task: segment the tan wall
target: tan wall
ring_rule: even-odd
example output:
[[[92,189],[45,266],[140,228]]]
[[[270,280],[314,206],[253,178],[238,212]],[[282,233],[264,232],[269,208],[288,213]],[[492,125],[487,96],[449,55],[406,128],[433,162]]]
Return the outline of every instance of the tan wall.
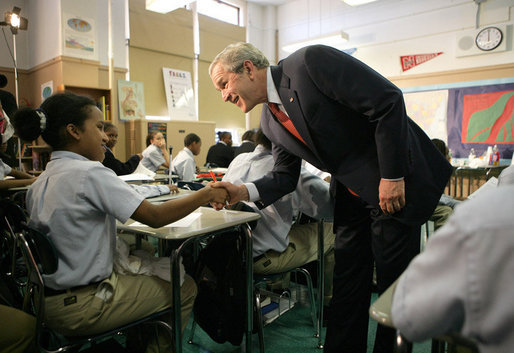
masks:
[[[167,14],[160,14],[144,10],[145,0],[130,0],[130,22],[131,36],[129,52],[130,74],[130,80],[143,82],[145,89],[145,106],[147,115],[168,116],[162,72],[163,67],[172,68],[191,72],[192,76],[194,63],[193,42],[192,13],[184,9],[179,9]],[[245,116],[236,106],[222,102],[219,92],[214,89],[208,74],[208,68],[213,58],[227,45],[233,42],[245,41],[245,28],[228,24],[200,15],[200,33],[201,53],[199,59],[199,121],[214,121],[216,128],[245,128]]]

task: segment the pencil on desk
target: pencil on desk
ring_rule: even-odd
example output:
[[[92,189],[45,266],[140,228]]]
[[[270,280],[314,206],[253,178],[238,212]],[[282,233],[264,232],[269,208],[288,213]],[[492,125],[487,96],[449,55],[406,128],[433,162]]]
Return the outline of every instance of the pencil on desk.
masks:
[[[212,178],[214,182],[217,182],[217,180],[215,176],[215,175],[211,169],[210,171],[209,171]]]

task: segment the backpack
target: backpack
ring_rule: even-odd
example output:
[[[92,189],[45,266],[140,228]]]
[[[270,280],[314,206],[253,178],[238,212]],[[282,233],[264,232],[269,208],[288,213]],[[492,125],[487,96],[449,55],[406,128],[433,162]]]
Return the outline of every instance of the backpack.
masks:
[[[235,230],[221,234],[216,235],[200,252],[195,273],[198,290],[197,296],[193,308],[194,318],[198,325],[217,343],[223,343],[227,341],[234,345],[240,345],[245,331],[246,313],[246,269],[244,260],[245,246],[244,236]]]

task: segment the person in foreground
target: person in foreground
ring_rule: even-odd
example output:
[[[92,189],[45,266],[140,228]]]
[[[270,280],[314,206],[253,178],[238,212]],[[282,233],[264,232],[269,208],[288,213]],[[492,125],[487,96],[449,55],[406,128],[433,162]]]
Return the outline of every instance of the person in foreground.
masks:
[[[228,199],[225,190],[212,188],[208,185],[193,195],[159,204],[153,204],[116,176],[114,172],[101,164],[105,151],[103,146],[108,137],[103,133],[102,114],[93,101],[88,98],[68,93],[61,93],[50,97],[44,101],[39,109],[24,108],[18,111],[14,117],[13,122],[17,135],[28,142],[40,136],[52,147],[52,156],[45,170],[27,193],[27,208],[32,226],[47,234],[55,246],[58,256],[58,270],[53,274],[45,277],[46,324],[64,335],[76,336],[99,333],[160,311],[171,306],[172,292],[170,283],[154,276],[117,274],[113,269],[113,256],[116,240],[116,219],[124,223],[130,218],[156,228],[160,227],[180,219],[207,202],[223,202]],[[181,286],[182,322],[185,328],[196,294],[196,287],[192,279],[186,276]],[[169,337],[163,335],[158,342],[170,345]],[[155,345],[147,346],[147,351],[155,351]]]
[[[420,341],[450,333],[457,333],[476,342],[480,353],[509,353],[514,351],[514,307],[512,303],[514,292],[514,216],[514,184],[506,184],[490,190],[460,204],[444,226],[431,237],[423,253],[416,257],[401,276],[394,293],[391,314],[394,325],[410,341]]]
[[[324,305],[327,306],[332,297],[332,279],[334,260],[334,235],[332,231],[333,207],[333,200],[330,195],[328,183],[306,170],[302,169],[298,184],[294,192],[283,197],[265,208],[259,210],[253,203],[248,203],[261,217],[252,232],[253,242],[254,273],[265,275],[285,272],[306,264],[317,259],[318,237],[318,223],[292,224],[300,212],[315,219],[323,219],[328,222],[324,223],[325,279],[324,287],[325,291]],[[271,151],[271,143],[259,129],[256,134],[256,140],[257,146],[253,152],[243,153],[235,157],[222,180],[234,183],[250,182],[259,178],[263,175],[272,170],[274,163]]]
[[[262,209],[296,188],[303,159],[323,171],[332,173],[331,187],[335,195],[334,221],[335,245],[335,260],[333,293],[324,348],[326,352],[366,352],[368,324],[368,308],[370,303],[373,268],[373,259],[376,263],[378,288],[382,293],[404,270],[410,261],[419,251],[420,227],[432,213],[451,173],[451,166],[437,150],[428,137],[407,115],[401,91],[389,81],[355,58],[333,48],[319,45],[302,48],[272,68],[263,54],[250,43],[238,43],[227,46],[212,62],[209,71],[212,82],[224,101],[236,104],[245,114],[262,102],[261,128],[273,144],[274,167],[270,173],[252,183],[238,185],[222,182],[214,185],[229,190],[231,204],[240,200],[252,200]],[[394,330],[381,327],[377,331],[374,352],[392,352]]]
[[[110,122],[103,122],[104,126],[104,131],[108,138],[106,145],[105,157],[102,163],[105,166],[111,169],[118,175],[124,175],[133,173],[137,167],[142,158],[142,154],[137,154],[133,155],[125,162],[121,162],[120,160],[116,159],[112,151],[115,146],[117,142],[118,136],[118,128]]]

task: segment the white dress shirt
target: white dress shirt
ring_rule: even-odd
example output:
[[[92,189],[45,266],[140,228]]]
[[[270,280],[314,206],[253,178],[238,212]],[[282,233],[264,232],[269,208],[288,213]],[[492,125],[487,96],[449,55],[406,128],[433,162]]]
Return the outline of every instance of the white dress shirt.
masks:
[[[196,165],[192,151],[188,148],[184,146],[184,149],[180,151],[174,159],[172,163],[175,174],[177,174],[180,180],[187,181],[191,181],[195,178],[196,174]]]
[[[145,167],[154,173],[166,161],[162,152],[160,148],[155,145],[151,144],[145,149],[142,153],[143,158],[140,163]]]
[[[297,188],[294,192],[284,196],[271,205],[259,210],[255,204],[251,202],[246,203],[261,215],[256,228],[252,231],[253,239],[253,257],[257,256],[269,250],[274,250],[278,252],[283,252],[289,244],[288,234],[293,222],[293,218],[297,216],[298,212],[302,212],[314,218],[322,218],[328,221],[333,219],[333,201],[330,196],[328,183],[302,168]],[[257,145],[254,151],[237,155],[230,165],[223,179],[237,185],[259,179],[273,168],[274,162],[271,151],[267,150],[261,145]]]
[[[419,341],[442,335],[449,332],[457,332],[478,342],[479,351],[483,353],[509,353],[514,351],[514,210],[514,185],[505,185],[483,193],[458,205],[447,223],[430,238],[424,252],[416,257],[401,276],[393,298],[392,311],[392,319],[394,324],[408,340]]]

